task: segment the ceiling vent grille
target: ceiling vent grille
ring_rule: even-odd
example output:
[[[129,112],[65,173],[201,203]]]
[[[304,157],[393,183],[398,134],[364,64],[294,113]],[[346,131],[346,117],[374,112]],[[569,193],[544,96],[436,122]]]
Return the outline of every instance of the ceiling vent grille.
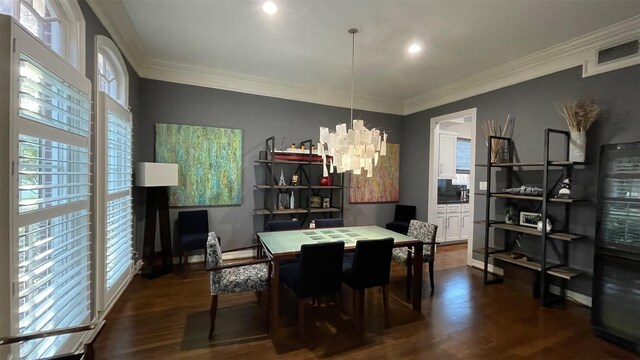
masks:
[[[607,63],[639,55],[640,53],[640,41],[638,39],[621,44],[598,51],[598,56],[597,61],[598,65]]]

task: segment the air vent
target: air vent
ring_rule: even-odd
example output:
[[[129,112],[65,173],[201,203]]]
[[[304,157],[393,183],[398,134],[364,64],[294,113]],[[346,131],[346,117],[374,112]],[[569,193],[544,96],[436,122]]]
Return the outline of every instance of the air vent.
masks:
[[[632,41],[615,46],[605,49],[598,51],[598,64],[603,64],[614,61],[633,56],[640,54],[640,41],[636,39]]]

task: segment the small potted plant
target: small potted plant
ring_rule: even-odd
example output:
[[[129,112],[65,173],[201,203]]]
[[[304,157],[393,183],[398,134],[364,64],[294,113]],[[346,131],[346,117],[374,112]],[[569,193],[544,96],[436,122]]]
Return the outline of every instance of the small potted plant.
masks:
[[[515,215],[516,211],[515,207],[511,205],[507,205],[509,206],[505,206],[504,210],[505,212],[505,223],[508,224],[514,224],[516,223],[516,219]]]

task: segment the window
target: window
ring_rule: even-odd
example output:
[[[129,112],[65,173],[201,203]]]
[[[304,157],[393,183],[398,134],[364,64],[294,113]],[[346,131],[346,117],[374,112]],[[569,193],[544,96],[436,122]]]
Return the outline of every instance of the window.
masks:
[[[470,139],[461,138],[457,138],[456,143],[456,173],[463,174],[469,174],[471,169],[471,143]]]
[[[32,34],[41,40],[50,48],[65,59],[78,70],[84,73],[84,28],[85,24],[77,1],[73,0],[0,0],[0,12],[14,17]]]
[[[96,150],[96,195],[96,232],[102,236],[97,236],[97,305],[98,311],[104,311],[111,305],[132,274],[133,228],[132,193],[132,128],[131,115],[126,107],[128,101],[127,97],[128,77],[124,61],[114,43],[104,36],[97,36],[96,73],[97,108],[96,115],[96,148],[101,150]]]
[[[29,333],[77,325],[90,321],[91,307],[90,276],[90,126],[90,99],[86,93],[67,79],[63,79],[25,53],[19,53],[19,104],[17,124],[18,174],[17,235],[16,243],[17,255],[17,308],[19,333]],[[20,347],[20,357],[35,358],[53,356],[64,347],[71,335],[67,335],[23,343]]]

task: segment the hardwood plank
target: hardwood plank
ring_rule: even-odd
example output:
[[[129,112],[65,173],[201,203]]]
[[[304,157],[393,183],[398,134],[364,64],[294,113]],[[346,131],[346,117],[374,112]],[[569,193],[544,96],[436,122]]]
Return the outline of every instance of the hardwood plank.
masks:
[[[136,277],[107,317],[107,322],[95,345],[97,359],[277,359],[315,359],[322,358],[379,359],[429,358],[434,359],[576,358],[587,359],[620,358],[636,358],[635,354],[595,336],[591,329],[589,309],[567,302],[560,308],[541,308],[538,300],[514,291],[507,283],[488,286],[482,285],[482,271],[465,266],[467,247],[453,246],[438,246],[435,264],[435,292],[423,291],[422,314],[415,313],[404,299],[406,267],[393,263],[389,291],[390,325],[385,328],[381,293],[377,288],[365,293],[364,336],[354,335],[349,314],[351,292],[344,288],[341,301],[344,312],[338,315],[332,306],[306,307],[306,343],[299,342],[297,335],[296,299],[285,287],[281,287],[281,327],[269,338],[266,333],[265,301],[259,306],[253,294],[232,294],[220,296],[219,311],[214,339],[208,342],[208,311],[210,302],[208,273],[202,270],[202,264],[190,264],[183,278],[180,270],[153,280]],[[428,274],[424,274],[423,288],[428,290]]]

